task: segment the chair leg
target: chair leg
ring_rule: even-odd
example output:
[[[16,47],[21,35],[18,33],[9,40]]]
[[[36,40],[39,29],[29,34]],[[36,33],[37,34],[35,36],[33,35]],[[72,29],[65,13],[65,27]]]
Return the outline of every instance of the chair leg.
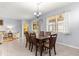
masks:
[[[31,51],[32,53],[33,45],[32,43]]]
[[[36,45],[36,49],[35,56],[37,56],[37,51],[38,49]]]
[[[46,47],[45,50],[46,52]]]
[[[30,51],[31,44],[29,41],[29,49]]]
[[[54,48],[54,54],[56,55],[55,45]]]
[[[27,48],[28,42],[26,42],[25,48]]]
[[[51,56],[51,49],[49,49],[49,56]]]

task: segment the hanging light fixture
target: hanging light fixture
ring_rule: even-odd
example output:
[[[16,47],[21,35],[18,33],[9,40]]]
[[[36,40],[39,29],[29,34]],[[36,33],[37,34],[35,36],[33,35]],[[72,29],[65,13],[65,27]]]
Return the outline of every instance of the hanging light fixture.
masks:
[[[39,18],[42,14],[39,9],[40,3],[37,3],[37,9],[34,13],[34,16],[37,18]]]

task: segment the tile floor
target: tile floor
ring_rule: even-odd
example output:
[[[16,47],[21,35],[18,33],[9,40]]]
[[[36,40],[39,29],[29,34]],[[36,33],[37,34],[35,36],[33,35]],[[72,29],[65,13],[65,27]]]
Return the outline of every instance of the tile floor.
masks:
[[[35,56],[35,49],[33,49],[33,52],[30,52],[28,48],[24,48],[20,47],[20,46],[17,40],[15,40],[8,43],[2,44],[0,46],[0,56]],[[79,56],[79,49],[77,49],[65,46],[64,45],[56,44],[56,48],[57,54],[56,56]],[[47,51],[43,53],[43,56],[49,56],[48,52]],[[52,51],[52,56],[54,56],[53,49]],[[38,55],[39,57],[39,53],[38,51]]]

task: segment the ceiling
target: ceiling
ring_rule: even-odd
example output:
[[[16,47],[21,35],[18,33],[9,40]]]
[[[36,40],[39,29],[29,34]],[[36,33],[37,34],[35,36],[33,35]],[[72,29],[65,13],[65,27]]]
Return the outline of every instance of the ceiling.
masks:
[[[6,17],[16,19],[23,19],[21,18],[29,19],[33,17],[34,17],[34,11],[38,10],[37,9],[37,3],[31,2],[0,2],[0,17]],[[61,8],[62,6],[62,8],[71,4],[72,3],[62,2],[50,2],[52,3],[48,2],[37,2],[40,3],[39,8],[39,9],[42,13],[43,14],[44,14],[50,11],[51,10],[58,9],[56,8]]]

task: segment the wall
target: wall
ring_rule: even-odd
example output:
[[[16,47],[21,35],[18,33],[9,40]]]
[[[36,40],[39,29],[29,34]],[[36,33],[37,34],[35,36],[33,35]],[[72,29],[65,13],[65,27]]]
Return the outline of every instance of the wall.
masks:
[[[20,25],[20,20],[11,19],[6,17],[2,18],[3,20],[3,25],[0,29],[0,31],[6,31],[6,33],[9,29],[8,30],[7,26],[13,26],[12,32],[13,30],[14,34],[15,32],[19,32],[19,28],[21,28],[17,25]]]
[[[22,35],[22,20],[17,20],[17,26],[16,31],[17,29],[20,34],[20,36],[18,40],[18,41],[21,47],[22,45],[22,40],[23,42]]]
[[[58,38],[57,38],[57,42],[65,45],[67,45],[72,47],[79,48],[79,16],[78,15],[79,15],[79,4],[73,6],[71,6],[71,8],[68,8],[66,11],[65,8],[63,9],[63,8],[58,9],[58,11],[56,10],[56,11],[51,11],[51,13],[49,13],[41,17],[41,19],[43,19],[43,21],[44,23],[42,25],[44,30],[45,29],[46,32],[46,26],[44,21],[46,20],[47,17],[49,16],[56,15],[56,14],[61,14],[61,13],[64,13],[64,20],[65,20],[65,25],[64,25],[66,30],[66,33],[58,33]],[[62,10],[62,11],[61,10]],[[56,13],[55,13],[56,12]],[[58,13],[57,13],[58,12]]]
[[[69,35],[59,34],[60,38],[59,37],[58,41],[64,44],[69,45],[74,47],[79,48],[79,15],[78,17],[79,13],[79,8],[77,6],[76,8],[69,12],[68,13],[68,17],[65,15],[66,18],[64,18],[69,20],[69,27],[70,34]],[[69,16],[69,19],[68,18]],[[66,22],[66,24],[67,24],[67,23]]]

